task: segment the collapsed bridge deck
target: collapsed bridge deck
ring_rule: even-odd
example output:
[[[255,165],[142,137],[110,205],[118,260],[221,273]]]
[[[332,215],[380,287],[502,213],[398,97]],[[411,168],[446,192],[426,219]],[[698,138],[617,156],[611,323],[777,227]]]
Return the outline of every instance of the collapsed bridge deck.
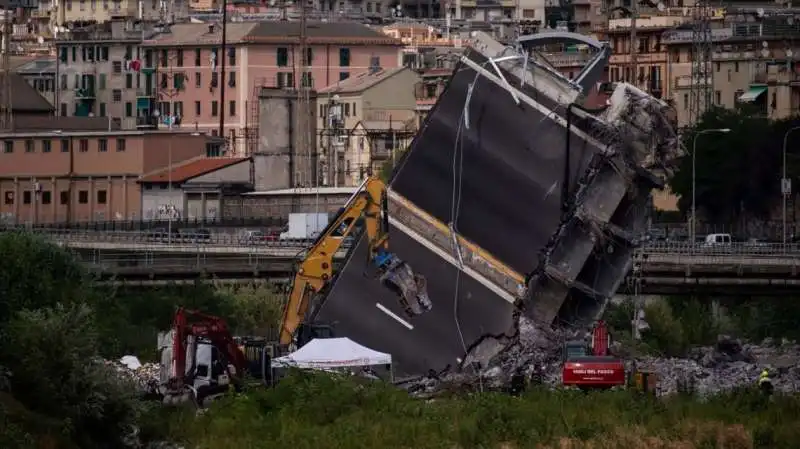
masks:
[[[538,323],[549,324],[567,315],[571,321],[592,320],[628,272],[636,235],[645,228],[648,191],[660,181],[651,171],[667,167],[660,154],[672,135],[658,129],[662,103],[629,86],[618,86],[609,109],[596,114],[568,105],[579,102],[582,87],[545,68],[509,55],[510,49],[479,33],[462,57],[448,85],[390,179],[391,250],[426,278],[433,310],[412,318],[405,319],[392,292],[364,278],[367,245],[360,241],[318,313],[317,320],[335,324],[336,332],[380,351],[391,353],[405,373],[421,373],[455,366],[487,336],[512,336],[515,332],[517,305]],[[403,214],[413,208],[416,214]]]

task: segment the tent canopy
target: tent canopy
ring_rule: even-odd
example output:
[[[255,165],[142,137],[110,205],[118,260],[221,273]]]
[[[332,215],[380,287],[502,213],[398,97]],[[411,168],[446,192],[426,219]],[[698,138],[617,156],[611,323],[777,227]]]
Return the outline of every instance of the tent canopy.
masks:
[[[272,363],[272,367],[292,367],[316,369],[325,369],[360,366],[385,365],[392,363],[391,355],[376,351],[361,345],[345,337],[340,338],[321,338],[315,339],[293,353],[276,359]]]

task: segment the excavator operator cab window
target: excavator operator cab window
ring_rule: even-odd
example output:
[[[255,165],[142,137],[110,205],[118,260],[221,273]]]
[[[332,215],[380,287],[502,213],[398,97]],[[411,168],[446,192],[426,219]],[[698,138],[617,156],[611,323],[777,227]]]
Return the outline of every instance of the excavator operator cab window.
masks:
[[[218,347],[212,347],[211,354],[211,374],[213,379],[217,378],[221,375],[225,374],[225,365],[222,359]]]

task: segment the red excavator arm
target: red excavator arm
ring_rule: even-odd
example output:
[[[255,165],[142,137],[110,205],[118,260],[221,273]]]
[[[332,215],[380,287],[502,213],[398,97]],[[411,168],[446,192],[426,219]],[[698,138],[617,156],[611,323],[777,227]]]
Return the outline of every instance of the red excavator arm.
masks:
[[[591,342],[591,354],[594,356],[609,356],[611,343],[610,336],[608,329],[604,321],[600,320],[594,324]]]
[[[183,308],[179,308],[175,315],[173,325],[174,334],[173,347],[174,364],[171,381],[174,389],[183,388],[186,364],[187,337],[192,336],[206,338],[224,355],[228,363],[234,366],[237,372],[237,376],[241,376],[246,368],[247,364],[246,358],[235,342],[228,329],[227,324],[222,318]]]

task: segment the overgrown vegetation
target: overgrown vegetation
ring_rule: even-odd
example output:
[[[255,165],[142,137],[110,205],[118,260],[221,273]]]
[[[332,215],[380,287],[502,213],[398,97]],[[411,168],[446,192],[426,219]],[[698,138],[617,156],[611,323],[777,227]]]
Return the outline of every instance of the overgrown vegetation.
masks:
[[[759,395],[743,391],[703,403],[684,397],[661,400],[633,395],[625,391],[591,394],[568,391],[533,390],[518,398],[498,393],[477,394],[468,397],[425,401],[411,399],[407,394],[379,384],[360,385],[349,379],[334,380],[324,375],[297,373],[270,391],[252,391],[216,404],[200,418],[184,415],[171,421],[167,431],[188,447],[203,449],[290,447],[297,449],[323,447],[346,449],[391,447],[402,448],[612,448],[794,448],[800,436],[800,402],[794,398],[780,398],[770,404]]]
[[[254,390],[223,400],[202,416],[140,402],[126,385],[100,359],[101,355],[116,359],[126,353],[154,357],[156,332],[167,328],[177,305],[196,308],[225,317],[240,334],[262,334],[279,319],[281,296],[265,287],[230,288],[212,285],[131,291],[97,287],[69,252],[27,234],[1,233],[0,251],[6,258],[0,269],[0,446],[4,448],[123,448],[134,427],[139,428],[141,437],[180,442],[191,448],[206,449],[294,447],[359,448],[391,447],[414,448],[530,447],[541,448],[790,448],[800,437],[800,405],[796,398],[777,398],[769,402],[747,391],[701,403],[688,398],[657,400],[621,392],[585,395],[571,392],[530,391],[521,399],[494,392],[422,402],[386,385],[297,373],[270,390]],[[797,335],[790,322],[799,312],[791,302],[727,303],[729,320],[707,321],[706,301],[669,301],[648,305],[648,319],[653,327],[644,340],[656,353],[675,354],[690,346],[712,340],[724,325],[755,337]],[[624,305],[610,310],[608,321],[622,332],[629,328],[630,312]]]

